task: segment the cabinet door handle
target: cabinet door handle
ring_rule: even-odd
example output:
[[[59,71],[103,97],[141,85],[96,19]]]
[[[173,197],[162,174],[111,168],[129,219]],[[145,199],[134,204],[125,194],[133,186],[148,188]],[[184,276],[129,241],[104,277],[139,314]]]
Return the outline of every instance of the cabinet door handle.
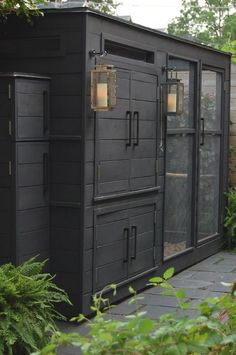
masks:
[[[205,142],[205,119],[203,118],[201,118],[201,140],[200,145],[203,146]]]
[[[49,105],[48,107],[49,103],[48,96],[48,91],[44,90],[46,91],[43,91],[43,130],[44,134],[47,132],[49,127],[48,123],[49,119]]]
[[[131,146],[132,134],[132,118],[131,111],[127,111],[126,114],[126,118],[128,122],[127,121],[128,125],[128,143],[127,141],[126,146]]]
[[[131,257],[132,260],[135,260],[137,255],[137,226],[132,226],[131,229],[131,236],[133,236],[133,231],[134,233],[134,252],[132,256]]]
[[[135,141],[133,145],[136,146],[140,145],[139,144],[139,113],[138,111],[134,111],[133,115],[134,119],[134,123],[136,119],[136,134]]]
[[[43,191],[44,195],[48,190],[49,184],[49,166],[48,153],[44,153],[43,156]]]
[[[129,258],[129,246],[130,232],[129,228],[124,228],[124,238],[126,250],[124,254],[125,256],[123,260],[124,263],[128,262]]]

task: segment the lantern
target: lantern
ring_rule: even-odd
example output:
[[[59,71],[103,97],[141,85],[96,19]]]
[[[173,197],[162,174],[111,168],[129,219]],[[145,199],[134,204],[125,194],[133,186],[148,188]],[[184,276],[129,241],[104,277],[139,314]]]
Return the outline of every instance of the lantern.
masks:
[[[184,84],[177,80],[170,79],[166,84],[167,86],[167,96],[166,94],[167,105],[166,109],[167,111],[167,115],[175,115],[179,116],[182,115],[183,111],[184,95]]]
[[[95,111],[109,111],[113,109],[116,105],[116,72],[113,65],[100,64],[95,66],[95,69],[91,71],[91,108]]]

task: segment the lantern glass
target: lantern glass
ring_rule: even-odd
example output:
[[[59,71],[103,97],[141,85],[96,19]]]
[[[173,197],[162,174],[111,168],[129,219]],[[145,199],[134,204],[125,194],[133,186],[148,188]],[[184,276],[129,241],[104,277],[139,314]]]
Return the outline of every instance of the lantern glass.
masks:
[[[184,84],[179,82],[180,81],[175,81],[171,82],[167,82],[167,115],[182,115],[183,111],[184,91]]]
[[[107,111],[111,110],[115,107],[116,103],[116,71],[114,70],[112,65],[96,65],[94,70],[91,71],[91,108],[95,111]]]

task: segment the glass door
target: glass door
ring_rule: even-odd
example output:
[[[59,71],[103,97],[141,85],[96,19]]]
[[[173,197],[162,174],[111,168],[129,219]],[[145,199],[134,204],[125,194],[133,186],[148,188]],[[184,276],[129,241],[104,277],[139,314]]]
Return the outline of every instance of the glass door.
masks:
[[[192,231],[194,210],[194,180],[195,172],[194,165],[195,159],[196,129],[195,125],[196,119],[195,99],[196,83],[196,63],[171,57],[167,66],[174,68],[177,72],[177,77],[184,85],[184,107],[182,115],[167,115],[166,120],[165,179],[165,209],[164,213],[165,217],[164,228],[164,259],[168,258],[180,253],[193,246],[193,235]]]
[[[203,68],[202,72],[201,95],[201,114],[199,164],[199,181],[198,204],[198,241],[202,241],[206,238],[217,235],[219,228],[220,189],[220,166],[222,126],[222,74],[223,73]]]

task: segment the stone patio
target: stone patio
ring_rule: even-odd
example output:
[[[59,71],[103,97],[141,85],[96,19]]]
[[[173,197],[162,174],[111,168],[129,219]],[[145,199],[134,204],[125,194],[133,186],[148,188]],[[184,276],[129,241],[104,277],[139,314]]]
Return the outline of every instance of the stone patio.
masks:
[[[236,278],[236,255],[225,251],[221,251],[215,255],[181,272],[172,278],[170,282],[177,289],[184,288],[187,298],[192,304],[190,309],[186,311],[191,317],[197,314],[196,308],[200,302],[206,298],[220,296],[229,290],[221,284],[222,281],[227,282],[233,282]],[[143,299],[138,301],[138,304],[129,305],[129,300],[125,300],[110,310],[106,317],[110,317],[113,319],[125,320],[125,316],[132,314],[137,310],[147,311],[147,316],[154,319],[165,313],[178,312],[176,313],[181,315],[182,311],[178,309],[175,298],[171,296],[162,296],[163,289],[159,287],[152,287],[139,294],[139,296],[143,296]],[[69,323],[60,323],[61,329],[66,332],[77,332],[81,334],[86,334],[87,330],[87,324],[76,325]],[[65,349],[61,349],[60,354],[63,355],[76,355],[80,354],[79,348],[67,348]]]

